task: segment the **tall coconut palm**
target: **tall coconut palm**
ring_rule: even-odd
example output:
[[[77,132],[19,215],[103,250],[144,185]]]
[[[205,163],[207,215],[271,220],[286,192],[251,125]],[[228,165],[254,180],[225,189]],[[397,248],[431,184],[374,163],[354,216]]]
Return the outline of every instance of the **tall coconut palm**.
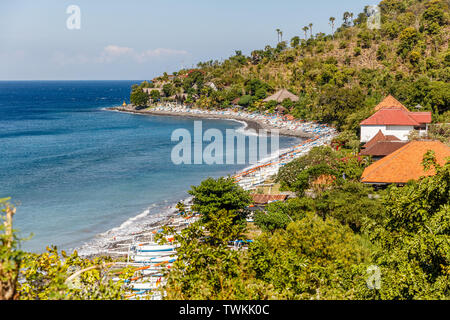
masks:
[[[277,34],[278,38],[277,36],[278,41],[277,41],[279,44],[280,40],[280,34],[281,30],[277,28],[276,30]]]
[[[304,31],[305,37],[305,41],[307,38],[307,32],[309,28],[306,26],[305,26],[301,29]]]
[[[281,30],[280,32],[280,37],[281,43],[283,41],[282,36],[283,36],[283,32]]]
[[[313,23],[310,23],[309,26],[310,34],[311,38],[313,38],[312,31],[312,29]]]
[[[332,35],[334,40],[334,29],[335,17],[330,17],[329,19],[332,30]]]

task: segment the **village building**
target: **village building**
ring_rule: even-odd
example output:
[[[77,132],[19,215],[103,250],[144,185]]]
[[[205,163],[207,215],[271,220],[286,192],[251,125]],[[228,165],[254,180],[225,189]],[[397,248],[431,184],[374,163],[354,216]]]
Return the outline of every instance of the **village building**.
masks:
[[[410,141],[400,148],[386,156],[382,159],[375,162],[366,168],[361,177],[361,182],[374,185],[383,185],[394,184],[403,185],[412,180],[416,180],[423,176],[430,176],[435,174],[435,168],[425,171],[424,167],[422,163],[424,155],[430,150],[434,151],[437,163],[442,166],[446,163],[446,159],[450,157],[450,148],[441,142],[434,140],[423,140],[421,141]]]
[[[361,131],[360,142],[368,142],[377,135],[380,130],[384,136],[394,136],[402,141],[407,141],[410,133],[414,130],[418,130],[420,136],[426,135],[428,131],[428,127],[431,122],[431,112],[411,112],[404,106],[394,98],[391,96],[387,96],[380,104],[375,107],[375,113],[371,116],[360,123]]]
[[[264,211],[265,207],[270,203],[278,201],[284,201],[288,198],[288,194],[279,194],[275,195],[267,194],[251,194],[252,200],[252,205],[249,206],[250,211],[255,211],[259,210]]]
[[[378,160],[390,154],[400,148],[404,146],[409,141],[403,141],[393,135],[384,135],[380,129],[377,134],[368,142],[361,147],[360,155],[367,156],[371,156],[374,161]]]

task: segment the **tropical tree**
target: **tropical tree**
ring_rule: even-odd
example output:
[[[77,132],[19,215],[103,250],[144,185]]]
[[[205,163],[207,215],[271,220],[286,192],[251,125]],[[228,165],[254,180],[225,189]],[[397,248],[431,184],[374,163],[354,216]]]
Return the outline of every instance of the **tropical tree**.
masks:
[[[264,281],[269,288],[276,292],[278,299],[349,299],[355,298],[357,285],[365,284],[365,270],[368,264],[370,251],[363,244],[361,237],[353,233],[350,229],[331,218],[324,220],[313,213],[308,212],[303,219],[289,223],[285,229],[278,229],[273,234],[264,232],[249,248],[249,260],[250,268],[255,274],[255,278]]]
[[[202,214],[202,221],[207,222],[210,220],[212,215],[221,210],[226,210],[227,212],[236,213],[236,221],[239,222],[245,221],[247,214],[245,209],[251,202],[250,194],[238,185],[234,183],[233,179],[221,177],[217,179],[209,178],[201,182],[200,186],[192,186],[189,192],[194,198],[192,209],[195,212]]]
[[[132,91],[131,95],[130,96],[130,102],[136,106],[139,107],[146,106],[149,100],[149,95],[140,88],[139,89]]]
[[[329,20],[330,21],[329,24],[330,24],[332,29],[332,34],[334,40],[334,31],[335,21],[335,17],[330,17]]]
[[[307,38],[307,32],[309,28],[306,26],[305,26],[301,29],[304,31],[305,37],[305,41]]]
[[[309,23],[310,37],[313,38],[313,36],[312,29],[313,23]]]
[[[151,97],[152,101],[156,101],[160,99],[161,95],[160,96],[160,91],[158,90],[152,90],[150,93],[150,99]]]
[[[296,48],[299,44],[300,42],[300,38],[297,36],[296,36],[292,38],[290,44],[292,48]]]

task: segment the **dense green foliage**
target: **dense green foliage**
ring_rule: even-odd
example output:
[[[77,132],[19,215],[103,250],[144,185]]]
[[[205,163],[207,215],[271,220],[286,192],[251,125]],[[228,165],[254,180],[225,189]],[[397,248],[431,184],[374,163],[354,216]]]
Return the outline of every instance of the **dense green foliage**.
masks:
[[[250,204],[251,199],[248,193],[234,183],[231,178],[221,178],[223,177],[217,179],[209,178],[205,180],[198,186],[193,186],[189,192],[194,197],[192,210],[201,214],[202,214],[202,220],[206,222],[210,220],[212,215],[221,210],[225,210],[236,214],[235,222],[245,220],[247,213],[244,209]]]
[[[349,228],[340,224],[332,218],[324,220],[313,213],[309,213],[303,218],[289,224],[285,230],[278,230],[273,235],[265,234],[259,238],[255,244],[251,245],[249,254],[250,268],[256,273],[255,277],[272,285],[279,294],[278,298],[289,299],[350,299],[355,297],[355,282],[364,282],[365,265],[369,257],[369,251],[362,245],[360,236],[353,234]]]
[[[137,89],[132,91],[131,95],[130,96],[130,102],[136,106],[138,107],[145,106],[146,106],[149,100],[149,95],[146,93],[140,88]],[[152,95],[152,98],[154,98],[154,95]]]
[[[367,297],[378,297],[384,299],[450,299],[450,294],[450,162],[443,167],[434,164],[437,168],[436,175],[412,182],[402,188],[392,186],[385,200],[386,216],[371,235],[372,241],[377,244],[377,249],[373,252],[374,260],[381,268],[383,285],[377,294],[368,294]]]
[[[174,269],[169,273],[168,299],[450,299],[450,223],[450,162],[440,168],[431,151],[424,155],[424,167],[436,169],[436,175],[411,182],[401,188],[392,186],[387,189],[378,191],[358,181],[367,159],[353,159],[349,149],[333,150],[328,147],[315,147],[309,154],[294,161],[279,173],[278,178],[288,189],[297,190],[296,180],[303,180],[303,172],[313,173],[310,168],[327,168],[330,175],[337,173],[335,179],[325,180],[325,185],[318,188],[314,174],[308,179],[298,197],[284,202],[275,202],[268,205],[263,212],[255,213],[255,224],[263,231],[246,250],[234,250],[226,245],[230,240],[243,239],[244,225],[232,223],[236,215],[227,210],[211,211],[207,222],[201,220],[183,232],[177,239],[180,243],[181,256]],[[369,285],[374,268],[380,271],[379,286]],[[209,183],[202,186],[202,195],[216,193],[214,184]],[[221,208],[221,197],[211,196],[210,200],[214,207]],[[241,192],[238,187],[232,191],[236,199]],[[343,173],[349,173],[346,178],[338,177]],[[240,209],[244,209],[246,203],[240,202]]]

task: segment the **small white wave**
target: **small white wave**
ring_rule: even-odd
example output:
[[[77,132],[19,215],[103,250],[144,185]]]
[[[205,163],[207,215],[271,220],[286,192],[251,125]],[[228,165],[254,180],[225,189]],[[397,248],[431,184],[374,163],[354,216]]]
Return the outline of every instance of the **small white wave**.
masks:
[[[116,241],[124,241],[128,240],[132,241],[138,233],[148,230],[150,225],[163,220],[176,212],[176,204],[172,204],[163,208],[157,204],[152,204],[151,206],[135,216],[128,219],[118,226],[97,235],[91,240],[76,249],[81,257],[96,254],[106,253],[111,244]],[[191,201],[193,197],[188,197],[182,201],[186,203]],[[164,203],[169,203],[166,199]]]

